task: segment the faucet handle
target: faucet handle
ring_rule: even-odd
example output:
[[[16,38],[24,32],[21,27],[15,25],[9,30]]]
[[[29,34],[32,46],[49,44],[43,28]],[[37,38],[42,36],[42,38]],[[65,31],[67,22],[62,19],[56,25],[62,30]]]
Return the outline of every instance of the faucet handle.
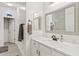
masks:
[[[60,36],[63,37],[63,35]]]
[[[64,41],[63,36],[62,34],[60,40],[62,43]]]

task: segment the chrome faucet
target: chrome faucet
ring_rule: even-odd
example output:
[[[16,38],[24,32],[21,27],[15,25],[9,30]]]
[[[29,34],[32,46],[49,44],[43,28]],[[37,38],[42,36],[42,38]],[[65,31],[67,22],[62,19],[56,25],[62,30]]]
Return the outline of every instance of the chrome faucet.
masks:
[[[56,41],[60,38],[56,38],[56,36],[54,35],[50,38],[53,38],[51,39]]]

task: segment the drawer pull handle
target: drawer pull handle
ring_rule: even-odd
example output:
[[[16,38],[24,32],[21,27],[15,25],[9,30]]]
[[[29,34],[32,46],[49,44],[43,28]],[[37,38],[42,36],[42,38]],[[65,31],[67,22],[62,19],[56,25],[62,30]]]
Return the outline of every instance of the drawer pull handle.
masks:
[[[38,54],[38,50],[36,50],[37,55]]]
[[[40,50],[39,52],[39,57],[40,55]]]

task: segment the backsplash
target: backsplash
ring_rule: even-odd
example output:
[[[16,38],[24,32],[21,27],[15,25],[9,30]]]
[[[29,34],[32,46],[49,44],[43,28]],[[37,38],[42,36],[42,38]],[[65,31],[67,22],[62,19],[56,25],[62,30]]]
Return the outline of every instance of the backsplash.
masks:
[[[63,38],[65,42],[67,42],[75,44],[79,44],[79,36],[77,35],[67,35],[61,34],[57,34],[53,33],[55,34],[49,33],[43,33],[43,37],[50,38],[51,38],[52,35],[54,35],[58,38],[62,37],[60,36],[63,35]]]

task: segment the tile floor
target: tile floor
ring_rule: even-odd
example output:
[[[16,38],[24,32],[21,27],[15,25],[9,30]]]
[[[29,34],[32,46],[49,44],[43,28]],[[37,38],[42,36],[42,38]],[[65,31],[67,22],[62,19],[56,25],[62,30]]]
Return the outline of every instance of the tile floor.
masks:
[[[8,46],[8,51],[6,52],[0,53],[0,56],[21,56],[21,54],[16,44],[12,43],[5,43],[6,46]]]

